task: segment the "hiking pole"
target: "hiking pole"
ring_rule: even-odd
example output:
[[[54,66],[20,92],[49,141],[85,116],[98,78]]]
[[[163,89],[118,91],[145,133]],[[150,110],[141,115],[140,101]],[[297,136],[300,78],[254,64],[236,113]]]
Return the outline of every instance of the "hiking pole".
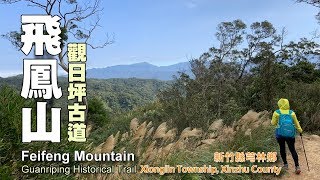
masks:
[[[307,164],[308,170],[309,171],[310,171],[309,167],[306,153],[303,141],[302,134],[301,132],[300,134],[301,140],[303,147],[304,152]]]

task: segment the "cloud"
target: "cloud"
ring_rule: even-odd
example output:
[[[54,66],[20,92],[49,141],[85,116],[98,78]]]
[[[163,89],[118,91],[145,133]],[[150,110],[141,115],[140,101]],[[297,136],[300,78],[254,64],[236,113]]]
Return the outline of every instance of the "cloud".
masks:
[[[194,1],[187,1],[185,4],[186,7],[190,9],[196,8],[197,7],[197,3]]]

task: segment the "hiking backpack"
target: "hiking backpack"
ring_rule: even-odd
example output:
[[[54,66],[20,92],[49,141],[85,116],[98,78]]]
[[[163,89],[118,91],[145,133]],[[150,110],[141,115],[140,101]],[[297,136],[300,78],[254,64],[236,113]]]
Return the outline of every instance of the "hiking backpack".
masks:
[[[276,111],[279,115],[279,118],[277,130],[277,135],[284,137],[294,138],[295,136],[296,130],[294,125],[292,116],[291,116],[293,112],[292,110],[289,110],[289,114],[282,114],[280,110],[276,110]]]

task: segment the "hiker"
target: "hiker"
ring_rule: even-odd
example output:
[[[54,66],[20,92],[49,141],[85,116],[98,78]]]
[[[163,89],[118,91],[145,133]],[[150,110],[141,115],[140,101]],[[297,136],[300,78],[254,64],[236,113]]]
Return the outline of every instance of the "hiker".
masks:
[[[279,142],[280,150],[280,154],[284,164],[283,168],[287,170],[288,170],[288,165],[286,155],[285,142],[286,142],[288,146],[295,163],[295,171],[298,175],[301,171],[298,160],[298,155],[295,149],[295,137],[296,129],[302,136],[302,128],[301,128],[298,120],[294,111],[290,110],[290,107],[288,99],[281,98],[278,102],[279,109],[275,111],[274,111],[271,122],[272,125],[277,125],[276,132],[276,137],[278,144]]]

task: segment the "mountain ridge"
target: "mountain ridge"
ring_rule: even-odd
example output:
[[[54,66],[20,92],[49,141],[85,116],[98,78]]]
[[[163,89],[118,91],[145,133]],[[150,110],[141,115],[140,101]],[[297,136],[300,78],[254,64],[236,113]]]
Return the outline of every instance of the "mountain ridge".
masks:
[[[178,72],[184,72],[192,76],[191,70],[189,62],[182,62],[170,65],[164,66],[159,66],[146,62],[140,62],[132,64],[124,65],[117,65],[98,68],[100,67],[91,68],[86,70],[86,77],[92,79],[127,79],[131,78],[144,79],[154,79],[158,80],[167,81],[173,80],[173,77],[178,75]],[[7,77],[0,77],[1,78],[6,78],[23,76],[22,72],[21,74],[12,75]],[[64,73],[58,76],[64,77],[68,75]]]
[[[158,66],[151,64],[147,62],[139,62],[141,63],[136,63],[128,65],[118,65],[101,68],[95,68],[87,69],[87,78],[103,79],[118,78],[134,78],[149,79],[168,80],[172,80],[174,75],[178,75],[178,72],[181,71],[185,72],[189,75],[191,73],[189,65],[189,62],[185,62],[177,63],[172,65],[164,66]]]

